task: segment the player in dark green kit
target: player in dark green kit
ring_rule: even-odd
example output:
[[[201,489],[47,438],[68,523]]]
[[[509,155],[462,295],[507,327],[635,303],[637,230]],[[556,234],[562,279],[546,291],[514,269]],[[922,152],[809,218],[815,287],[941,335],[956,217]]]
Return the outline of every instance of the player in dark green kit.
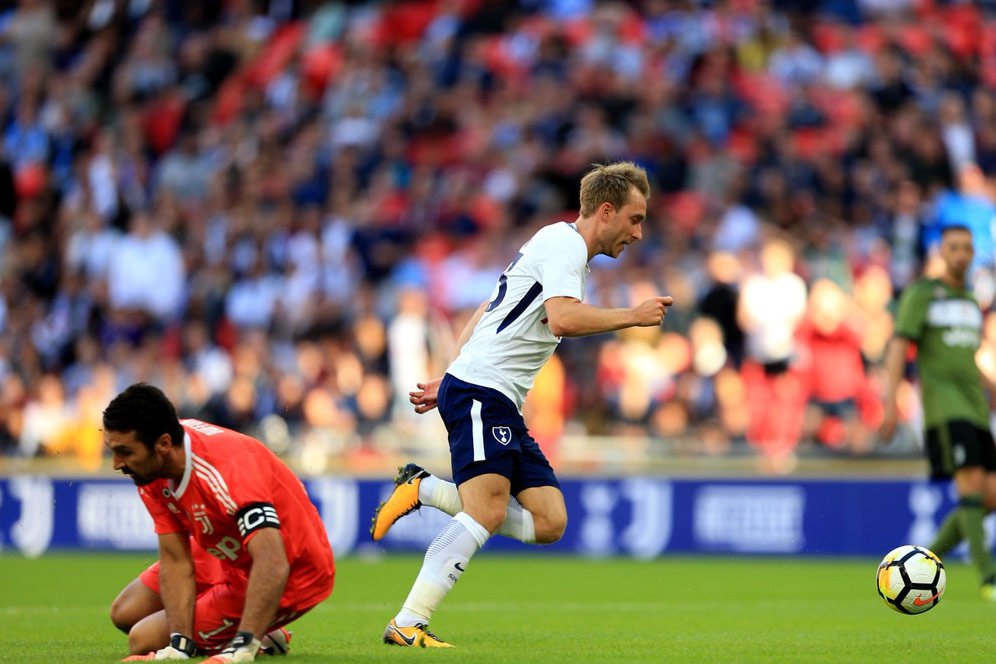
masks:
[[[905,365],[909,343],[916,344],[926,431],[926,449],[933,479],[953,479],[960,499],[957,507],[946,518],[929,548],[942,557],[964,539],[968,539],[972,562],[979,570],[984,598],[996,600],[996,569],[985,541],[983,517],[996,507],[996,448],[989,424],[989,409],[981,373],[975,359],[983,330],[983,315],[977,302],[966,288],[965,277],[974,255],[971,231],[965,227],[949,226],[943,232],[939,251],[945,267],[942,277],[936,279],[922,278],[907,288],[900,300],[894,335],[886,357],[887,390],[884,419],[879,433],[882,440],[889,440],[895,432],[897,421],[896,393]]]

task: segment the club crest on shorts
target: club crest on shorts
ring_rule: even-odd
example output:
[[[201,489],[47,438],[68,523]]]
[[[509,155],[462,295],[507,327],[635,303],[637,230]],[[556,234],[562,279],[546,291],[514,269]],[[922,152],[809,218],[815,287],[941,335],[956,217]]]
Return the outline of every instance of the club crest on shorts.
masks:
[[[510,427],[504,426],[496,426],[492,428],[493,437],[502,445],[507,445],[511,440],[511,431]]]
[[[967,452],[964,446],[956,443],[952,448],[953,461],[955,466],[962,466],[967,461]]]

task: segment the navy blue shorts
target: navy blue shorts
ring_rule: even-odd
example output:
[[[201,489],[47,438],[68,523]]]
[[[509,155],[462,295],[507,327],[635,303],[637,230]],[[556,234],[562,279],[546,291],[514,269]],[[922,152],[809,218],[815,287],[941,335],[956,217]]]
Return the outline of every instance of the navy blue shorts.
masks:
[[[446,373],[438,389],[437,398],[439,412],[448,431],[453,479],[457,485],[483,474],[498,474],[510,480],[512,496],[528,488],[547,486],[560,487],[552,468],[536,442],[529,434],[523,419],[513,402],[496,390],[468,383]]]

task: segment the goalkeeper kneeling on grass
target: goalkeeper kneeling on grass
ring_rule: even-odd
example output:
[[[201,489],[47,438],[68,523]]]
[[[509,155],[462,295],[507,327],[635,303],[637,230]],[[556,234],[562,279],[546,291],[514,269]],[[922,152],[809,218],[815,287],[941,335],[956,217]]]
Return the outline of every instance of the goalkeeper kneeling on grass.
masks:
[[[142,622],[148,617],[153,625],[160,619],[153,617],[164,609],[160,592],[160,563],[157,561],[142,571],[140,575],[121,590],[110,607],[110,618],[114,625],[124,633],[132,636],[133,645],[143,650],[154,651],[165,643],[141,643],[143,635],[153,634],[158,630],[148,630]],[[206,551],[191,536],[190,545],[195,577],[195,591],[198,596],[207,591],[213,586],[224,582],[225,572],[221,562]],[[283,627],[269,631],[261,640],[260,654],[277,655],[286,655],[290,649],[291,632]]]
[[[264,642],[278,646],[282,628],[330,596],[334,582],[334,560],[322,520],[297,477],[262,443],[242,434],[196,420],[178,421],[173,405],[157,387],[136,383],[114,398],[103,413],[104,443],[112,451],[114,468],[131,477],[155,524],[160,541],[156,599],[134,587],[137,583],[154,592],[146,573],[126,589],[112,607],[112,618],[119,627],[128,627],[130,656],[123,661],[180,660],[203,654],[213,655],[206,663],[253,662]],[[217,574],[195,563],[190,540],[220,562]],[[162,609],[148,611],[157,600]]]

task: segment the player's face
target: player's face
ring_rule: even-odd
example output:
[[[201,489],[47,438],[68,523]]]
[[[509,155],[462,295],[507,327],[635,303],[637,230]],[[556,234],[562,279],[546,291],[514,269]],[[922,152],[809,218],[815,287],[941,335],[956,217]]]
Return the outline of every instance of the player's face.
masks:
[[[609,207],[607,231],[605,245],[602,252],[614,258],[618,257],[628,245],[641,239],[643,235],[642,224],[646,218],[647,210],[647,201],[635,187],[631,189],[629,201],[617,210]]]
[[[959,280],[964,279],[974,257],[974,251],[972,237],[970,231],[959,229],[953,229],[945,232],[942,238],[939,253],[946,267],[946,271],[949,276]]]
[[[165,461],[158,444],[151,450],[137,438],[135,431],[127,432],[104,431],[104,443],[112,452],[113,468],[132,478],[136,485],[143,486],[163,476]]]

